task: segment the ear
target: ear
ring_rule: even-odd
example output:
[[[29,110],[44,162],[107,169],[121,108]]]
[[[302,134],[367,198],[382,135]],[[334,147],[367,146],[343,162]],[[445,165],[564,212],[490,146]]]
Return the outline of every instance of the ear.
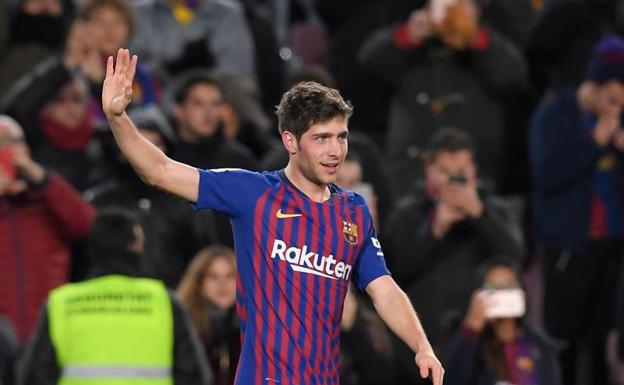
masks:
[[[297,139],[293,133],[288,131],[284,131],[281,135],[282,142],[284,146],[287,150],[290,155],[294,155],[298,152],[298,148]]]

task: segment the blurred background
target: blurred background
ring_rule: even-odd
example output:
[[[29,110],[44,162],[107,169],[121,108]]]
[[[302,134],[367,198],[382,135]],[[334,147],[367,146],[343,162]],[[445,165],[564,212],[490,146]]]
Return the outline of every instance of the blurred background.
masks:
[[[142,134],[172,158],[199,168],[237,167],[258,171],[281,169],[289,161],[278,136],[274,111],[283,93],[299,81],[314,81],[338,89],[355,107],[349,123],[349,154],[337,183],[364,196],[370,206],[390,270],[411,299],[446,370],[445,384],[585,385],[624,384],[624,245],[624,0],[3,0],[0,6],[0,385],[56,381],[28,374],[55,363],[41,343],[42,317],[50,291],[69,282],[81,282],[102,274],[90,251],[90,231],[98,211],[113,206],[136,214],[144,236],[139,266],[130,274],[161,280],[186,312],[203,351],[197,356],[215,384],[233,384],[240,345],[236,307],[236,264],[229,222],[226,216],[209,210],[196,212],[185,202],[143,184],[117,149],[103,113],[100,98],[107,57],[124,46],[139,57],[130,116]],[[385,328],[365,296],[353,289],[347,296],[341,328],[342,385],[422,384],[411,352]]]

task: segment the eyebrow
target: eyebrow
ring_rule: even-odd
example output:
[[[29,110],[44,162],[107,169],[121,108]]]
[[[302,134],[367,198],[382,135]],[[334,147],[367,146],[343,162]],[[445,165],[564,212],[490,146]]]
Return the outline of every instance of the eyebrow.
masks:
[[[314,137],[327,137],[334,136],[334,134],[329,132],[319,132],[311,135]],[[348,136],[349,132],[346,130],[335,135],[338,136],[344,136],[344,137]]]

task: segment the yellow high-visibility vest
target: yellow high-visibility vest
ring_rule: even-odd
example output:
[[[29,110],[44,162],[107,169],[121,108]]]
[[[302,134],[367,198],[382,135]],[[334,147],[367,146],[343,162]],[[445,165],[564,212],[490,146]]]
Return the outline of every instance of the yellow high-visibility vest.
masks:
[[[49,333],[62,371],[59,385],[121,385],[125,384],[144,385],[172,385],[173,341],[173,319],[170,299],[163,284],[157,280],[110,275],[75,284],[67,284],[51,292],[48,304]]]

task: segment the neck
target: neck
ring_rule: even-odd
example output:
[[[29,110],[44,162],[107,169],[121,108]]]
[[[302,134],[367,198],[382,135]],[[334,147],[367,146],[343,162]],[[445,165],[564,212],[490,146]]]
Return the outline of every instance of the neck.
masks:
[[[293,166],[292,162],[289,162],[284,171],[288,179],[294,186],[315,202],[321,203],[329,199],[331,192],[326,184],[318,184],[313,182],[308,179],[299,171]]]

